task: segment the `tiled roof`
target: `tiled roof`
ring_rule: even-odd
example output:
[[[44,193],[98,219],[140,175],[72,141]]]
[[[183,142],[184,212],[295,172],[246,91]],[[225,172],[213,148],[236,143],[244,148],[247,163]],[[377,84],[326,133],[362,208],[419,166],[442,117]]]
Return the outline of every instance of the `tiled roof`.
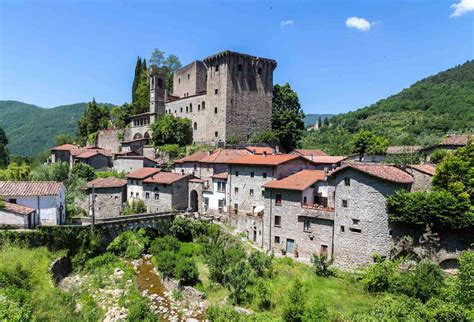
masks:
[[[71,155],[75,157],[87,152],[99,152],[104,155],[108,157],[112,157],[112,155],[111,151],[97,147],[82,147],[75,149],[71,150]]]
[[[302,158],[301,156],[290,154],[278,154],[276,155],[249,155],[241,157],[228,161],[229,164],[253,165],[261,165],[276,166],[287,162],[295,159]]]
[[[322,170],[303,170],[282,179],[270,181],[263,185],[263,187],[273,189],[298,190],[302,191],[306,189],[313,184],[318,181],[323,181],[326,176],[325,172]]]
[[[86,186],[88,189],[93,187],[96,188],[107,188],[122,187],[126,185],[127,185],[127,180],[113,177],[109,177],[107,178],[98,178],[88,182]]]
[[[106,157],[110,157],[110,156],[105,154],[101,151],[87,151],[75,156],[76,158],[83,159],[88,159],[97,155],[102,155]]]
[[[47,181],[0,181],[0,196],[40,196],[51,196],[58,195],[63,185],[61,182]]]
[[[354,162],[352,163],[348,163],[334,170],[331,174],[331,176],[339,172],[344,169],[348,168],[352,168],[359,171],[378,178],[389,181],[397,183],[413,183],[413,177],[406,172],[392,165],[387,165],[367,163],[360,163]]]
[[[191,176],[189,175],[184,175],[180,173],[160,172],[148,178],[143,181],[145,183],[150,183],[167,184],[171,184],[178,181],[182,179],[188,178]]]
[[[408,167],[415,169],[419,171],[427,174],[432,176],[434,175],[436,170],[436,166],[432,164],[414,164],[412,165],[408,165]]]
[[[51,148],[52,151],[69,151],[80,148],[78,147],[80,146],[73,144],[65,144]]]
[[[23,215],[28,215],[36,211],[36,209],[8,202],[4,202],[4,207],[0,209],[1,210],[7,211],[13,213]]]
[[[320,150],[316,149],[296,149],[292,152],[294,152],[303,156],[325,156],[328,155],[324,152]]]
[[[420,146],[389,146],[386,151],[387,154],[411,154],[416,152],[422,149],[424,147]]]
[[[211,176],[212,178],[217,179],[227,180],[228,176],[228,172],[222,172],[224,173],[215,174]]]
[[[151,168],[142,168],[132,172],[127,175],[127,178],[132,179],[137,179],[142,180],[151,176],[161,171],[159,170],[161,169]]]
[[[265,154],[263,153],[270,154],[275,153],[275,149],[274,149],[271,147],[265,147],[251,146],[247,146],[245,149],[249,151],[254,154]]]
[[[216,151],[200,160],[199,162],[204,163],[227,163],[232,160],[233,160],[242,156],[248,155],[252,154],[248,151],[243,149],[217,149]]]
[[[203,183],[207,182],[206,180],[198,178],[193,178],[188,181],[190,182],[199,183]]]
[[[348,157],[342,156],[305,156],[306,159],[313,161],[314,163],[327,164],[335,164],[341,162],[347,158]]]
[[[198,151],[196,152],[183,158],[176,160],[175,163],[194,162],[198,162],[204,158],[208,156],[209,156],[209,152],[203,151]]]
[[[474,138],[474,136],[470,135],[454,135],[450,137],[449,137],[443,141],[438,145],[443,146],[450,145],[459,146],[466,146],[470,138],[472,141]]]

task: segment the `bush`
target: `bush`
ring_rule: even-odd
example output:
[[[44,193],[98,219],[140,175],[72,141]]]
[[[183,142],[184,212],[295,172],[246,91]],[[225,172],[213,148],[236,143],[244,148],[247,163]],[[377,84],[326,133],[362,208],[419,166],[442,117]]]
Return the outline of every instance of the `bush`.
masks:
[[[105,253],[105,254],[93,258],[87,261],[84,266],[84,271],[88,272],[92,272],[99,267],[105,266],[120,262],[120,258],[113,254],[109,253]]]
[[[113,252],[119,256],[131,259],[139,259],[144,252],[149,242],[149,238],[146,236],[146,232],[143,228],[136,231],[127,231],[121,234],[112,241],[107,248],[107,250]]]
[[[448,154],[447,150],[443,149],[435,149],[430,156],[430,161],[433,163],[440,163]]]
[[[426,303],[425,310],[427,316],[427,320],[436,321],[454,322],[457,321],[470,321],[469,314],[465,308],[457,304],[446,302],[436,298],[432,298]]]
[[[170,277],[174,277],[175,271],[176,271],[177,257],[175,253],[170,251],[162,251],[157,255],[152,258],[152,260],[155,266],[159,272],[161,272],[164,278]]]
[[[161,252],[168,251],[170,251],[174,253],[178,252],[180,248],[180,244],[177,238],[176,238],[172,236],[167,236],[160,238],[156,238],[151,244],[149,248],[149,252],[153,255],[155,256],[159,256]]]
[[[181,242],[180,245],[179,251],[179,255],[185,257],[190,257],[197,256],[201,255],[201,245],[196,243],[191,242],[185,243],[187,242]]]
[[[378,300],[373,307],[363,309],[352,314],[350,320],[353,321],[425,321],[424,309],[422,305],[418,300],[406,297],[407,296],[400,296],[396,297],[392,295],[387,295]]]
[[[312,304],[313,305],[308,305],[305,311],[302,321],[306,322],[319,321],[330,321],[329,316],[328,310],[324,304],[319,301]]]
[[[174,276],[179,279],[181,285],[195,285],[199,278],[199,273],[196,265],[193,259],[186,258],[182,257],[178,257],[175,269]]]
[[[96,174],[94,168],[86,164],[82,163],[76,163],[73,168],[72,171],[72,175],[73,177],[85,179],[88,182],[95,179],[96,178]]]
[[[181,241],[185,241],[188,242],[193,240],[193,234],[192,236],[193,226],[193,222],[191,219],[183,217],[175,217],[175,218],[172,223],[170,229],[170,233]]]
[[[474,253],[470,251],[464,251],[459,258],[459,273],[457,281],[458,297],[459,302],[469,307],[474,307]]]
[[[305,314],[306,307],[306,303],[303,290],[303,286],[299,280],[296,280],[293,285],[288,294],[288,296],[283,308],[282,317],[284,321],[289,322],[293,322],[302,321]]]
[[[133,200],[130,202],[126,203],[125,208],[122,214],[124,215],[128,215],[145,213],[147,212],[147,208],[145,202],[142,200]]]
[[[313,254],[313,258],[312,259],[313,265],[316,275],[324,277],[328,277],[333,275],[333,272],[329,270],[329,267],[331,263],[330,259],[329,261],[326,254],[316,255],[318,254]]]
[[[246,289],[250,282],[250,268],[246,262],[242,261],[235,264],[231,267],[226,277],[226,281],[225,286],[229,289],[230,293],[229,296],[232,301],[237,304],[241,303],[245,298],[247,294]]]
[[[271,293],[264,279],[260,278],[257,282],[256,287],[256,296],[258,308],[261,310],[266,310],[270,309],[272,303],[271,302]]]
[[[255,272],[258,277],[260,277],[264,276],[266,271],[270,269],[271,269],[272,263],[272,257],[266,255],[259,251],[253,251],[250,255],[248,259],[248,261],[250,265]]]
[[[395,275],[398,270],[399,265],[398,262],[391,261],[387,260],[383,260],[372,265],[367,268],[364,274],[362,281],[366,289],[370,292],[383,292],[388,290]]]

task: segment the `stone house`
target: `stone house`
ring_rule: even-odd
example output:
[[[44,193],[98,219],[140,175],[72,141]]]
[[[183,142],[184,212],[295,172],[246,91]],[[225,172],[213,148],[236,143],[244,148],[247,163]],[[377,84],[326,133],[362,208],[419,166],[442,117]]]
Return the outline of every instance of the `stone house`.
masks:
[[[66,189],[63,183],[50,181],[0,181],[0,195],[6,202],[30,208],[36,210],[38,220],[34,222],[41,225],[59,225],[64,223],[66,219],[65,199]]]
[[[212,176],[225,173],[228,173],[229,169],[228,162],[243,156],[249,155],[252,153],[245,149],[217,149],[212,153],[200,160],[198,168],[199,172],[195,175],[202,179],[207,180],[210,185],[212,180]]]
[[[143,148],[148,142],[149,141],[148,132],[146,132],[144,138],[137,138],[130,140],[121,142],[121,151],[128,152],[133,152],[137,154],[138,155],[143,155]],[[136,136],[140,136],[139,134]]]
[[[430,160],[430,157],[433,152],[438,149],[451,151],[463,147],[467,145],[469,141],[474,141],[474,135],[470,134],[464,134],[462,135],[453,135],[448,137],[438,144],[421,149],[420,152],[425,155],[428,161]]]
[[[391,229],[389,224],[386,206],[386,197],[401,189],[410,190],[414,178],[406,172],[394,166],[369,163],[354,163],[346,164],[332,172],[329,177],[328,194],[334,196],[328,199],[328,207],[335,208],[334,219],[334,233],[333,254],[334,264],[338,267],[345,269],[354,269],[372,263],[374,254],[378,254],[386,257],[390,255],[390,251],[393,246]]]
[[[74,157],[75,162],[87,164],[93,168],[99,170],[105,170],[112,167],[112,156],[110,152],[102,150],[93,150],[87,151],[82,153],[75,156]]]
[[[113,162],[113,167],[117,172],[121,172],[130,173],[142,168],[157,168],[160,164],[156,160],[139,155],[115,155]]]
[[[78,145],[72,144],[65,144],[51,148],[51,163],[60,162],[65,162],[72,163],[72,156],[71,152],[72,150],[76,150],[80,148]]]
[[[311,159],[312,157],[321,156],[326,156],[327,154],[321,150],[315,149],[296,149],[291,152],[291,154],[299,155]]]
[[[200,166],[199,161],[208,156],[209,156],[210,152],[202,151],[198,151],[190,155],[177,160],[175,160],[174,164],[173,173],[189,174],[195,176],[200,176]]]
[[[112,154],[109,150],[94,146],[82,147],[72,144],[65,144],[51,148],[51,163],[60,162],[68,162],[72,167],[74,163],[79,162],[87,164],[91,166],[96,169],[104,169],[112,167]]]
[[[423,191],[427,191],[431,190],[431,182],[436,170],[436,166],[432,164],[415,164],[411,165],[406,165],[404,168],[405,171],[409,173],[413,176],[414,181],[411,187],[411,192]]]
[[[87,211],[90,217],[92,215],[92,206],[94,203],[94,213],[96,218],[103,218],[116,217],[122,214],[127,197],[127,180],[111,177],[106,178],[98,178],[88,182],[85,188],[86,196],[85,200],[81,203],[81,207]]]
[[[341,166],[343,162],[347,159],[347,157],[341,156],[306,156],[304,157],[314,162],[315,166],[315,169],[319,170],[323,170],[327,172],[336,169],[336,168]]]
[[[30,229],[35,228],[39,223],[39,217],[37,214],[36,209],[8,202],[4,202],[3,208],[0,208],[0,229],[13,229],[17,228]]]
[[[143,189],[143,180],[144,180],[156,174],[162,170],[154,168],[142,168],[132,172],[127,175],[127,190],[128,198],[127,198],[129,202],[136,200],[144,200]]]
[[[148,212],[163,212],[177,210],[185,210],[188,206],[188,181],[193,177],[187,174],[164,172],[159,172],[150,176],[143,180],[143,189],[144,199]]]
[[[265,189],[265,213],[263,217],[263,238],[261,248],[284,254],[296,256],[309,261],[313,254],[325,254],[332,257],[334,209],[327,206],[327,184],[325,170],[303,170],[282,179],[270,181],[263,185]],[[250,239],[256,242],[261,232],[254,227],[250,227]],[[323,194],[325,199],[320,198]]]

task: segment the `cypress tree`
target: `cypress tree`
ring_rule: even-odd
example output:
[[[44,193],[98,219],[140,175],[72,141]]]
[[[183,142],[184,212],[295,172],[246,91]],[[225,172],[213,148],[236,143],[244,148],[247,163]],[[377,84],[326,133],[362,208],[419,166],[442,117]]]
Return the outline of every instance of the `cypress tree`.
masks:
[[[139,83],[142,70],[143,69],[142,64],[142,59],[139,57],[137,57],[137,61],[135,69],[135,73],[132,85],[132,102],[136,102],[137,98],[136,95],[136,91]]]
[[[144,57],[142,64],[142,70],[145,71],[147,70],[147,67],[146,60]]]

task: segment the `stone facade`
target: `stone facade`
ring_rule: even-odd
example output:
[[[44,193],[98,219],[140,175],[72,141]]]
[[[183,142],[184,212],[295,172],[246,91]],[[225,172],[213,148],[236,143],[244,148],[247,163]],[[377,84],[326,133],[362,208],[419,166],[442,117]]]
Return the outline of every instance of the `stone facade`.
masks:
[[[352,269],[372,263],[374,254],[388,257],[393,244],[388,219],[386,207],[386,196],[392,194],[401,189],[410,189],[410,184],[401,184],[380,179],[350,168],[346,168],[334,174],[329,181],[329,194],[333,193],[334,199],[328,203],[335,205],[334,234],[334,265],[344,269]]]
[[[177,181],[170,184],[148,183],[143,183],[143,191],[144,199],[148,212],[161,212],[177,210],[185,210],[188,206],[188,184],[189,176],[184,176],[183,179]]]
[[[411,187],[411,191],[413,192],[422,191],[427,191],[431,190],[432,184],[431,186],[431,181],[433,176],[424,172],[423,172],[411,167],[408,167],[404,170],[406,171],[412,175],[414,179],[414,181]]]
[[[125,203],[127,199],[127,186],[121,187],[94,188],[95,194],[95,218],[102,218],[117,217],[121,215],[123,211]],[[81,207],[87,211],[89,216],[92,216],[92,198],[94,197],[92,194],[92,189],[88,189],[86,193],[86,197],[81,203]]]
[[[142,156],[116,156],[113,165],[114,170],[118,172],[122,172],[129,173],[137,170],[141,168],[145,168],[147,167],[154,168],[158,166],[157,162]]]
[[[106,156],[98,153],[88,158],[78,158],[77,157],[76,162],[84,163],[88,165],[89,165],[95,169],[106,169],[112,166],[112,162],[111,157]]]

